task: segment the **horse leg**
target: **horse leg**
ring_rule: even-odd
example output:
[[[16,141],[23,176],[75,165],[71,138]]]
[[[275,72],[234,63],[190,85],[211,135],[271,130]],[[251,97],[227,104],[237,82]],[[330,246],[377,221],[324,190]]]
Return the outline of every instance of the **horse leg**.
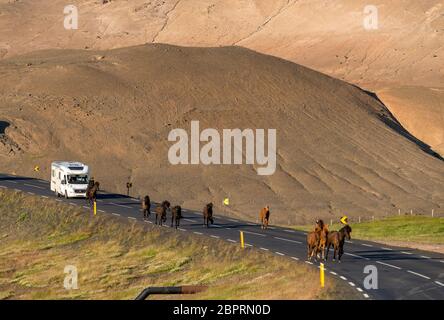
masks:
[[[172,214],[171,223],[171,227],[173,227],[174,219],[174,214]]]
[[[343,250],[342,246],[339,246],[338,255],[338,261],[341,262],[341,258],[343,254]]]

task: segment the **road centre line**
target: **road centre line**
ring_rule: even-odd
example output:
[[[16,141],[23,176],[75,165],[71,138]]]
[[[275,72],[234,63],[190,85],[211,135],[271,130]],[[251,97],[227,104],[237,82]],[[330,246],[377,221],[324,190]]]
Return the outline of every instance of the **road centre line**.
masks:
[[[371,259],[362,256],[350,253],[345,253],[343,254],[355,257],[362,259],[367,260],[367,261]]]
[[[380,261],[376,261],[376,263],[387,266],[393,268],[397,269],[398,270],[403,269],[400,267],[396,266],[386,263]]]
[[[253,232],[249,231],[243,231],[244,233],[251,234],[259,236],[266,237],[266,235]]]
[[[37,186],[30,184],[28,184],[24,183],[24,185],[36,188],[41,189],[45,189],[45,188]]]
[[[285,241],[291,242],[295,243],[302,244],[302,242],[294,240],[277,237],[274,237],[275,239]]]
[[[414,272],[410,270],[408,270],[406,271],[410,273],[426,279],[430,280],[430,277],[423,275],[419,273]]]
[[[132,207],[124,205],[113,203],[112,202],[109,204],[113,205],[126,208],[133,209]]]

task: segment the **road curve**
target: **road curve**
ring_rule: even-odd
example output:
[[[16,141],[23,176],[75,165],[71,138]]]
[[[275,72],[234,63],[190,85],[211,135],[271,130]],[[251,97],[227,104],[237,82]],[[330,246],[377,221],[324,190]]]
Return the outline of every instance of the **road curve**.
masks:
[[[341,263],[329,261],[325,264],[327,282],[329,277],[334,277],[340,279],[357,290],[361,294],[363,299],[416,299],[439,300],[444,299],[444,256],[436,253],[384,245],[375,242],[352,239],[345,244],[345,253]],[[180,227],[177,232],[187,232],[203,236],[207,236],[233,243],[239,243],[239,231],[244,231],[246,247],[252,247],[291,259],[308,263],[316,267],[320,266],[316,263],[306,262],[306,233],[281,227],[273,226],[263,232],[258,224],[224,216],[215,213],[215,224],[208,228],[204,228],[202,214],[196,211],[183,209],[183,217]],[[153,223],[153,213],[148,221],[143,222],[142,215],[140,211],[140,200],[122,195],[100,191],[97,201],[98,211],[104,214],[109,214],[124,219],[134,220],[143,223]],[[50,189],[48,181],[31,178],[5,174],[0,174],[0,188],[6,188],[46,198],[53,198],[60,202],[90,210],[86,205],[84,199],[68,199],[56,198]],[[368,274],[364,273],[364,268],[369,265],[377,267],[378,277],[378,289],[365,289],[364,280]]]

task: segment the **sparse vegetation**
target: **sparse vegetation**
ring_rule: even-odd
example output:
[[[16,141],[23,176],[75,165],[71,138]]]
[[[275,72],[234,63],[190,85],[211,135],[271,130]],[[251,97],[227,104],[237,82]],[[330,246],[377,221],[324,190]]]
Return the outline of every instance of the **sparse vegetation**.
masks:
[[[279,257],[249,249],[243,250],[234,245],[210,238],[182,234],[181,232],[118,219],[107,215],[92,216],[77,208],[60,204],[54,201],[33,197],[10,191],[0,191],[0,299],[133,299],[144,287],[174,285],[197,284],[209,285],[209,290],[199,294],[183,297],[199,299],[319,299],[339,298],[348,299],[357,297],[354,291],[341,282],[329,279],[324,290],[318,286],[318,273],[314,268]],[[79,289],[67,291],[63,286],[65,265],[74,265],[78,268]],[[178,298],[182,296],[153,296],[153,299]]]

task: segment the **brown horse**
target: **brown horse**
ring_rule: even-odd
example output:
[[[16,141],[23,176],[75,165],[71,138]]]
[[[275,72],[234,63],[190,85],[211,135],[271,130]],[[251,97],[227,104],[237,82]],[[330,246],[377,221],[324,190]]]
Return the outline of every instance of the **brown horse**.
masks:
[[[181,211],[181,206],[177,205],[172,208],[172,212],[171,227],[173,227],[173,223],[175,222],[175,226],[176,230],[179,226],[180,224],[180,219],[182,218]]]
[[[142,203],[143,218],[144,220],[148,219],[148,218],[150,214],[150,210],[151,206],[150,197],[147,195],[143,198]]]
[[[161,205],[156,207],[155,212],[156,210],[156,215],[155,224],[157,225],[159,219],[159,224],[162,225],[166,220],[167,211],[170,207],[170,202],[165,200],[166,201],[163,201]]]
[[[213,224],[214,223],[213,214],[213,205],[211,202],[204,207],[203,212],[204,222],[204,226],[209,227],[209,223]]]
[[[307,259],[310,260],[314,256],[316,257],[318,254],[322,231],[324,230],[324,224],[323,220],[318,220],[316,221],[315,230],[308,233],[307,234]]]
[[[322,229],[320,233],[319,243],[316,256],[317,254],[318,258],[320,258],[325,261],[326,260],[325,255],[325,251],[328,239],[329,230],[328,229],[328,225],[326,224],[324,224]]]
[[[327,246],[326,253],[326,259],[328,259],[328,255],[330,247],[331,246],[335,247],[334,248],[334,253],[333,260],[334,262],[336,258],[336,254],[338,254],[338,261],[341,262],[341,258],[344,252],[343,249],[345,241],[345,239],[349,240],[351,239],[351,235],[350,235],[352,231],[351,227],[348,225],[346,225],[338,231],[333,231],[328,234],[328,236],[326,246]]]
[[[316,255],[318,248],[320,237],[320,236],[319,232],[315,231],[310,231],[312,232],[307,233],[307,260],[309,260],[310,261],[312,257]]]
[[[97,197],[97,193],[99,189],[100,184],[97,180],[92,187],[88,186],[88,187],[85,194],[86,200],[89,204],[91,207],[95,201]]]
[[[265,206],[267,207],[262,208],[260,212],[260,219],[262,226],[261,224],[261,228],[264,230],[267,229],[269,221],[270,213],[269,206]]]

